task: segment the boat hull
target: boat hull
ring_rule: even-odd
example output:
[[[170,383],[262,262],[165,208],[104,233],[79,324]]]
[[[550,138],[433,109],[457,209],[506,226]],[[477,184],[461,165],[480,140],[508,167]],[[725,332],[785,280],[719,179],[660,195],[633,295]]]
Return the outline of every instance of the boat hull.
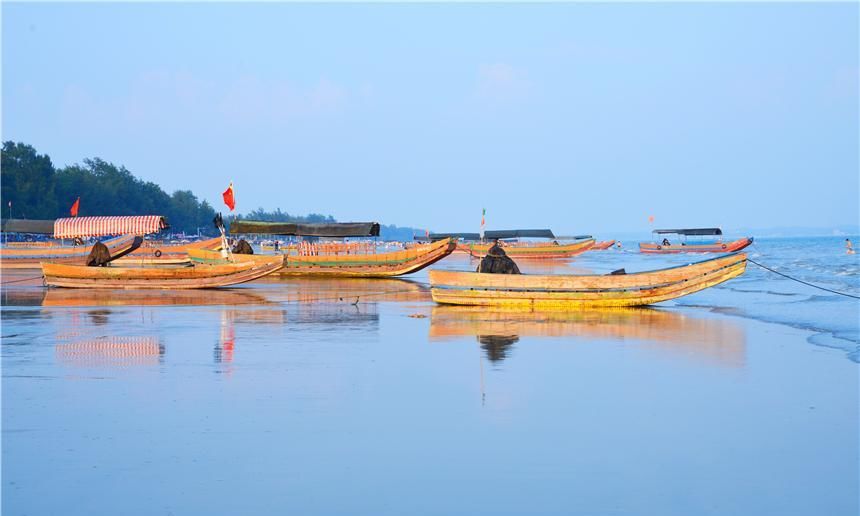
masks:
[[[579,276],[513,275],[491,274],[434,270],[430,272],[431,295],[435,302],[445,304],[510,307],[536,309],[570,309],[594,307],[622,307],[647,305],[681,297],[721,283],[738,276],[746,270],[746,254],[738,253],[688,265],[653,271],[623,275],[583,275]]]
[[[275,274],[281,276],[359,277],[390,277],[404,275],[418,271],[448,256],[454,249],[456,244],[450,239],[395,252],[374,254],[323,255],[309,256],[287,255],[283,267]],[[188,253],[194,263],[224,263],[225,259],[218,252],[199,250],[193,250]],[[243,259],[260,260],[270,259],[268,255],[242,255]]]
[[[503,247],[506,254],[513,259],[545,259],[568,258],[578,255],[592,248],[595,242],[592,238],[583,241],[566,244],[553,244],[549,245],[545,244],[537,245],[511,244]],[[486,255],[492,244],[467,244],[469,254],[475,258],[482,258]]]
[[[728,242],[722,243],[695,245],[682,245],[678,244],[666,246],[654,243],[647,243],[643,242],[639,244],[639,249],[641,253],[660,254],[693,253],[727,253],[736,252],[745,248],[753,243],[753,237],[747,237]]]
[[[74,265],[43,263],[42,268],[46,285],[55,287],[119,289],[186,289],[223,287],[251,281],[272,273],[283,265],[283,260],[273,256],[268,262],[247,261],[222,265],[203,265],[177,268],[171,267],[138,268],[130,267],[90,267]]]

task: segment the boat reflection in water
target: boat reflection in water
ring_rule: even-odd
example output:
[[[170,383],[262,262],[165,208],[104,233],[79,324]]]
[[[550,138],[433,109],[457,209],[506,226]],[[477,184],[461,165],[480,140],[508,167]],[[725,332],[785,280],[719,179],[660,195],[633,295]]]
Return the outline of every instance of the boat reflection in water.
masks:
[[[126,337],[112,336],[60,344],[55,345],[55,355],[59,363],[77,367],[121,367],[145,365],[157,365],[162,362],[165,352],[165,347],[157,337]]]
[[[268,298],[280,302],[303,303],[360,303],[368,301],[379,302],[431,302],[429,287],[406,279],[390,278],[330,278],[266,276],[255,283],[258,292],[265,290]]]
[[[45,293],[41,305],[47,307],[126,306],[162,306],[171,305],[206,306],[223,305],[227,306],[267,304],[271,303],[266,297],[249,289],[147,290],[97,289],[59,289],[49,288]]]
[[[544,311],[490,310],[480,307],[436,306],[431,309],[430,341],[445,341],[475,335],[491,361],[500,361],[508,356],[513,345],[522,337],[567,337],[592,340],[597,339],[642,341],[648,347],[726,367],[743,367],[746,357],[746,334],[743,327],[724,317],[700,317],[667,309],[647,308],[626,308],[574,311]]]

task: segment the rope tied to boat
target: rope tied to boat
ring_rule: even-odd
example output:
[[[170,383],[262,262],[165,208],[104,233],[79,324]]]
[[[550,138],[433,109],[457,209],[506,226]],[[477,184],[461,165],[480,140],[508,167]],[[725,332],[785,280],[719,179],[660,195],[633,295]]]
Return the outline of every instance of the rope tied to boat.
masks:
[[[747,257],[747,261],[756,265],[766,270],[786,278],[811,287],[832,293],[843,296],[856,299],[860,299],[860,296],[838,291],[817,285],[805,281],[788,275],[757,262]]]

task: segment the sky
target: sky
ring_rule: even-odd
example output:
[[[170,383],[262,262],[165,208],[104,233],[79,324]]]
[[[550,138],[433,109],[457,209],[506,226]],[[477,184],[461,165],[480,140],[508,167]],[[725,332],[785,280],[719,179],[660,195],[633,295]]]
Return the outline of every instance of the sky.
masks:
[[[788,226],[825,227],[858,223],[860,121],[858,43],[859,4],[618,4],[164,4],[23,4],[2,2],[2,139],[29,143],[60,167],[98,156],[168,190],[189,189],[223,210],[220,194],[233,180],[239,212],[279,208],[292,214],[325,213],[345,222],[370,220],[437,231],[478,231],[482,207],[487,209],[487,229],[549,227],[562,234],[649,230],[653,227],[721,226],[725,228]]]

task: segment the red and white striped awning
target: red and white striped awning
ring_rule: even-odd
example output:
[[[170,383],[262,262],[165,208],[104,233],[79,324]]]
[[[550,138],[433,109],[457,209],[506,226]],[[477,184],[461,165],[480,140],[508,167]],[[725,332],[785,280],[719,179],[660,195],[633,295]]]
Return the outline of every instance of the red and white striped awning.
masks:
[[[115,216],[93,217],[78,217],[57,219],[54,223],[54,238],[96,237],[101,236],[133,234],[131,235],[142,235],[157,232],[168,227],[163,216],[153,215],[145,216]]]

